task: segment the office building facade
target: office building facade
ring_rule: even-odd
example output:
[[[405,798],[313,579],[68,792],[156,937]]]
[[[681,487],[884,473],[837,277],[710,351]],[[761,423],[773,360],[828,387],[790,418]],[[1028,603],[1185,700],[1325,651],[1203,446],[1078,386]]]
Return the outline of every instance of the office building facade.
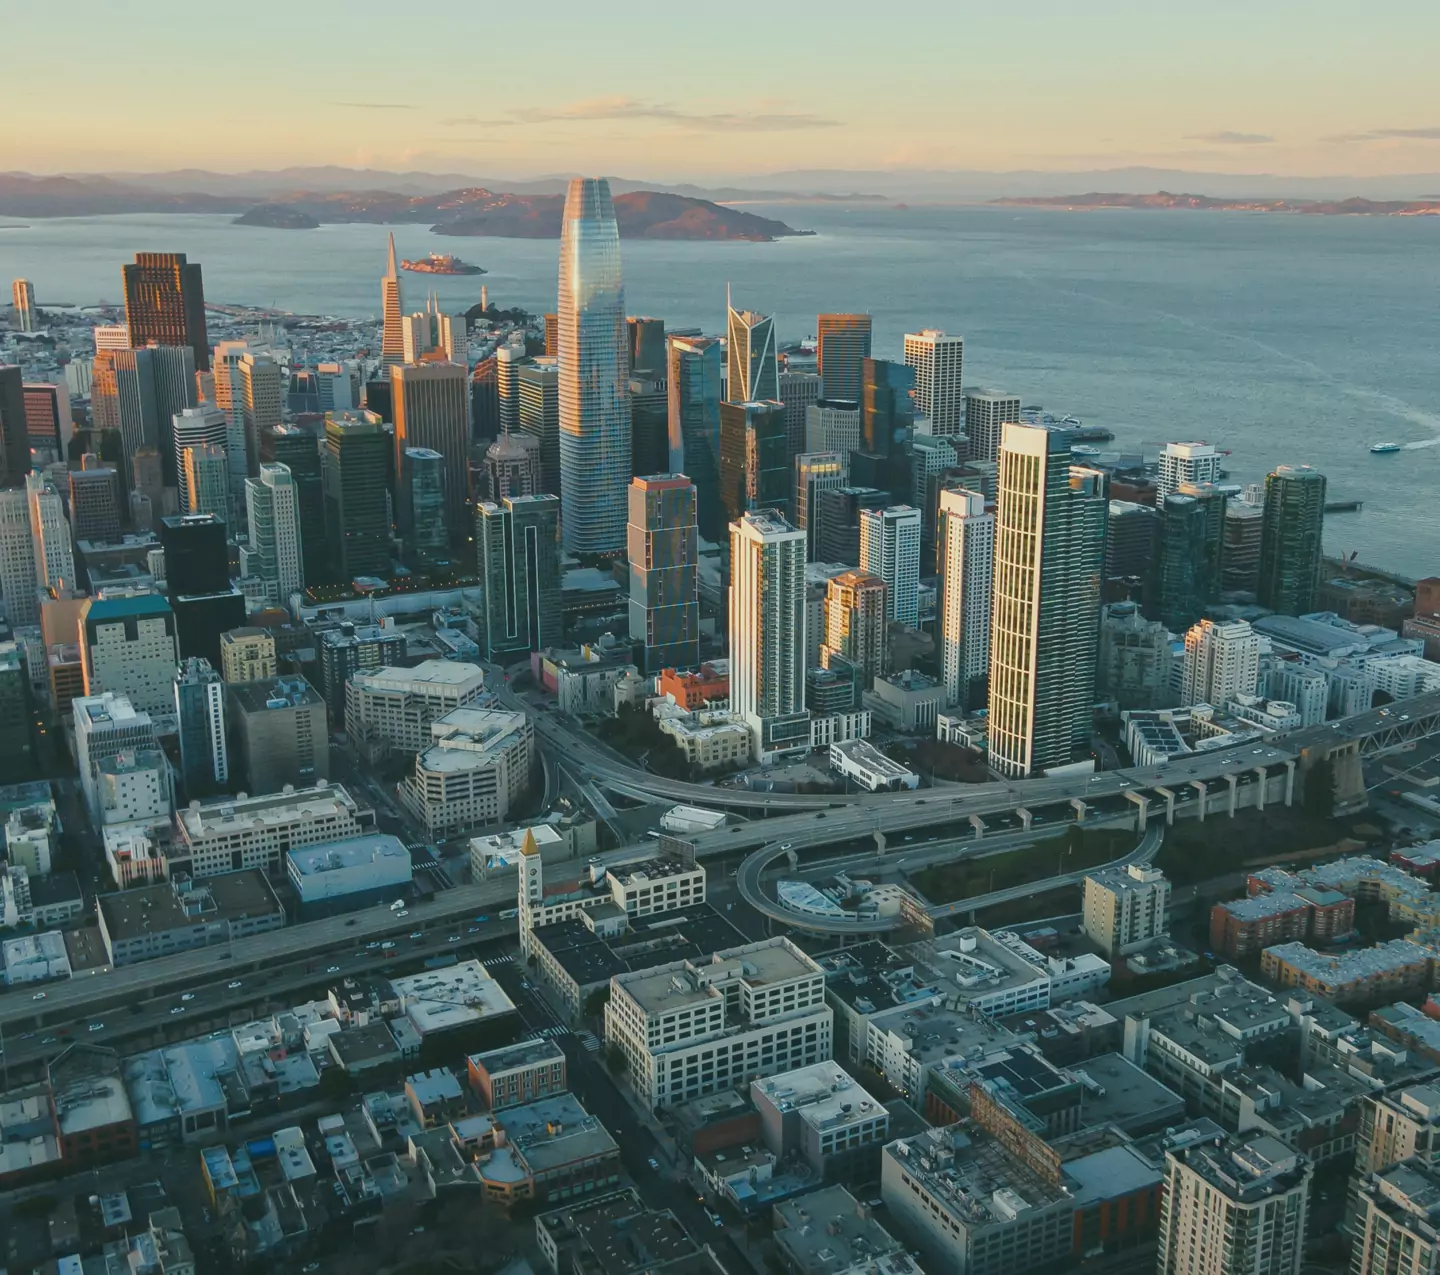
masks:
[[[859,567],[886,582],[889,618],[913,629],[919,625],[919,588],[921,545],[921,515],[919,510],[907,505],[893,505],[877,509],[861,509],[859,516],[860,540]]]
[[[707,541],[716,542],[725,534],[726,523],[720,498],[719,473],[720,409],[722,382],[721,342],[712,338],[667,336],[668,373],[667,378],[670,472],[687,474],[697,490],[697,516],[700,535]]]
[[[948,703],[968,711],[982,707],[989,663],[991,610],[995,543],[995,520],[982,494],[964,488],[940,491],[938,501],[937,568],[939,579],[939,652],[941,673]]]
[[[828,313],[817,316],[818,356],[818,371],[822,381],[822,398],[860,401],[863,361],[871,356],[872,323],[870,314]]]
[[[760,402],[725,402],[720,405],[719,483],[722,509],[727,520],[733,521],[750,509],[774,509],[787,516],[792,489],[791,468],[783,405],[776,401]]]
[[[1222,456],[1213,445],[1203,442],[1170,442],[1161,449],[1158,465],[1155,504],[1162,506],[1166,497],[1186,484],[1212,484],[1221,481]]]
[[[1286,615],[1301,615],[1313,611],[1323,552],[1323,532],[1326,477],[1309,466],[1280,466],[1266,478],[1257,595],[1258,604]]]
[[[806,546],[807,560],[814,560],[817,552],[820,526],[819,501],[822,492],[840,487],[845,481],[846,466],[844,458],[837,452],[805,452],[795,456],[794,467],[793,521],[796,526],[806,532]]]
[[[175,615],[167,601],[157,595],[87,600],[82,609],[79,630],[86,696],[93,698],[109,692],[125,698],[140,712],[165,714],[173,711],[173,681],[180,657]]]
[[[1206,607],[1217,600],[1220,590],[1223,547],[1225,498],[1214,485],[1198,486],[1183,484],[1159,501],[1157,537],[1147,589],[1147,615],[1164,623],[1172,632],[1183,632],[1200,619]]]
[[[443,455],[446,526],[458,529],[466,525],[469,494],[469,406],[468,373],[464,365],[448,362],[429,362],[417,365],[402,365],[391,368],[396,475],[402,474],[405,449],[426,448]]]
[[[204,658],[193,657],[183,661],[176,671],[174,683],[174,709],[177,721],[181,756],[181,779],[186,801],[206,797],[226,789],[229,781],[228,736],[225,709],[225,685],[221,676]]]
[[[325,450],[322,460],[323,487],[325,502],[326,543],[330,552],[331,578],[339,582],[365,576],[388,578],[391,571],[387,485],[390,444],[377,414],[370,411],[328,415],[325,427]]]
[[[317,583],[325,578],[326,547],[325,528],[325,504],[320,445],[321,439],[309,430],[289,425],[281,425],[262,432],[260,439],[260,459],[262,464],[283,464],[290,472],[299,512],[302,576],[306,583]]]
[[[786,426],[791,454],[796,456],[808,450],[807,437],[808,408],[820,400],[822,383],[819,373],[786,369],[779,373],[779,396],[785,407]]]
[[[183,408],[172,417],[173,464],[176,484],[178,488],[180,510],[187,512],[216,512],[194,509],[194,503],[199,494],[191,491],[189,468],[186,463],[185,452],[190,449],[215,448],[228,459],[228,422],[226,414],[217,407],[208,406]],[[227,484],[225,509],[228,509],[229,489]]]
[[[136,253],[134,263],[122,267],[127,329],[131,346],[138,349],[150,344],[190,348],[195,372],[210,369],[210,349],[206,325],[202,270],[199,263],[190,263],[184,253]]]
[[[532,440],[537,449],[540,481],[536,491],[561,497],[559,378],[558,360],[551,358],[536,358],[528,361],[515,372],[516,422],[512,436]],[[492,492],[489,499],[498,499]]]
[[[483,502],[476,511],[476,544],[481,603],[477,625],[480,648],[486,660],[498,663],[558,644],[562,639],[560,597],[559,500],[549,493],[508,498],[498,503]]]
[[[954,438],[965,433],[965,407],[963,383],[963,337],[949,335],[939,329],[925,329],[918,333],[907,333],[904,337],[904,362],[915,371],[915,411],[930,422],[930,432],[936,436]]]
[[[968,460],[997,461],[1004,424],[1020,421],[1020,398],[998,390],[972,386],[964,391],[965,430],[968,440]]]
[[[447,459],[439,452],[425,447],[411,447],[404,450],[397,478],[397,526],[403,542],[405,562],[413,569],[420,572],[441,573],[452,565],[449,530],[450,524],[446,486],[448,468]]]
[[[762,401],[780,401],[777,353],[773,318],[749,311],[738,311],[727,303],[727,373],[726,400],[733,403],[746,403]]]
[[[644,643],[644,672],[654,674],[665,668],[688,669],[699,664],[698,535],[695,486],[683,475],[657,474],[635,478],[630,485],[627,537],[630,576],[629,631],[632,641]]]
[[[841,659],[860,670],[862,687],[867,688],[887,670],[888,585],[879,577],[862,569],[843,572],[828,581],[826,587],[824,635],[820,658],[824,668],[834,668]]]
[[[381,367],[391,367],[404,362],[403,301],[393,233],[388,236],[388,252],[387,267],[382,279],[382,336]]]
[[[304,587],[299,495],[288,466],[277,464],[260,464],[258,477],[246,481],[248,544],[241,549],[241,574],[261,582],[265,600],[272,606],[287,606],[292,595]]]

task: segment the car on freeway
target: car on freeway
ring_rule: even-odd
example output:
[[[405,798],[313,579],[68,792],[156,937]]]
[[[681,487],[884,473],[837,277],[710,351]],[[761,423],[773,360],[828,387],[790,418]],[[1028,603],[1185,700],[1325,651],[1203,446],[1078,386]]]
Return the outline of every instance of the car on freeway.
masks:
[[[374,950],[380,947],[382,945],[377,941],[373,941],[366,944],[366,950]]]
[[[471,926],[467,928],[466,934],[475,934],[480,932],[478,926]]]
[[[195,994],[190,992],[182,993],[181,1001],[187,1003],[193,1001],[195,998]]]
[[[423,932],[418,930],[410,933],[409,937],[411,940],[415,940],[423,938]]]
[[[457,943],[461,941],[461,935],[451,935],[447,937],[447,943]]]
[[[332,974],[340,972],[340,967],[337,965],[329,965],[326,970],[326,974]]]
[[[232,980],[227,985],[227,990],[236,990],[243,986],[242,980]]]
[[[87,1030],[90,1032],[98,1032],[104,1028],[104,1022],[96,1022],[88,1025]]]
[[[409,914],[407,909],[401,909],[395,913],[397,918],[406,918]]]
[[[44,1000],[47,995],[43,990],[32,995],[32,1001]]]
[[[169,1014],[174,1015],[185,1012],[185,1006],[175,1006],[170,1009]]]
[[[380,946],[382,950],[387,950],[392,949],[396,946],[394,942],[388,940],[381,943]]]
[[[58,1043],[58,1038],[54,1036],[48,1036],[42,1039],[42,1044],[53,1044]]]

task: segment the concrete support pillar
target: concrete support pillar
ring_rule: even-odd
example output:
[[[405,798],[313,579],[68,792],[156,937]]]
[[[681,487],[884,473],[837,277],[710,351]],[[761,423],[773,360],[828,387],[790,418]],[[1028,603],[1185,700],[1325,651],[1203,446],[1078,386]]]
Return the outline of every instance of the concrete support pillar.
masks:
[[[975,838],[977,841],[983,838],[985,831],[985,824],[982,818],[978,815],[971,815],[968,819],[975,831]]]
[[[1287,808],[1292,805],[1296,767],[1295,761],[1288,759],[1285,763],[1286,769],[1284,804]]]
[[[1206,817],[1206,806],[1208,791],[1206,782],[1202,780],[1193,780],[1190,786],[1196,790],[1197,795],[1199,820],[1203,823]]]
[[[1125,797],[1138,807],[1138,820],[1137,829],[1142,832],[1146,830],[1148,813],[1148,798],[1144,793],[1133,791],[1126,791]]]
[[[1082,799],[1073,797],[1069,799],[1069,803],[1076,812],[1075,822],[1078,824],[1084,822],[1088,811],[1087,803]]]
[[[885,834],[877,828],[873,835],[876,845],[878,854],[883,855],[886,851],[887,843]]]
[[[798,856],[795,850],[790,850],[785,852],[789,868],[792,873],[798,869]]]
[[[1238,777],[1232,773],[1227,773],[1225,777],[1228,787],[1228,815],[1233,819],[1236,814],[1238,799]]]
[[[1032,827],[1033,819],[1032,813],[1026,807],[1016,807],[1014,811],[1021,819],[1023,829],[1028,831]]]
[[[1252,773],[1257,777],[1257,794],[1255,808],[1262,811],[1265,807],[1267,798],[1266,789],[1268,781],[1268,772],[1264,766],[1255,767]]]
[[[1157,786],[1155,790],[1156,794],[1163,797],[1166,802],[1166,826],[1174,826],[1175,796],[1173,790],[1163,786]]]

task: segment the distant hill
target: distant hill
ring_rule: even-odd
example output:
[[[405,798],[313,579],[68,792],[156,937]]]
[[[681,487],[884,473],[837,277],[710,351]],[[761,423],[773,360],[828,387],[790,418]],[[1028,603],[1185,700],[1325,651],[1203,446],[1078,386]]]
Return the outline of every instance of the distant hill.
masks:
[[[1440,215],[1440,200],[1374,200],[1356,197],[1340,200],[1298,199],[1229,199],[1193,194],[1160,191],[1148,194],[1090,192],[1076,195],[1014,197],[992,200],[994,204],[1005,206],[1032,206],[1077,209],[1181,209],[1219,211],[1236,211],[1341,216],[1349,215],[1394,216]]]

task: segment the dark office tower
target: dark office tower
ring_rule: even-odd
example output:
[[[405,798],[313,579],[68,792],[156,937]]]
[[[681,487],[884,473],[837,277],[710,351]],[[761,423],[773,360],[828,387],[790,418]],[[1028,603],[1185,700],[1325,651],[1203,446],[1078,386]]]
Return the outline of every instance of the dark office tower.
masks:
[[[32,778],[36,772],[37,756],[33,692],[23,653],[15,641],[0,642],[0,714],[6,728],[0,731],[0,773],[11,783]]]
[[[785,407],[789,446],[792,456],[798,456],[809,450],[807,439],[807,415],[809,406],[820,401],[821,379],[816,373],[786,370],[779,373],[779,396]]]
[[[476,364],[471,374],[471,398],[472,438],[481,441],[492,439],[501,432],[498,394],[497,389],[497,367],[496,358],[493,354]]]
[[[131,459],[130,480],[130,494],[128,500],[128,520],[135,531],[158,531],[159,521],[165,514],[165,491],[163,483],[163,463],[158,451],[152,448],[142,448]],[[116,446],[113,461],[114,466],[122,466],[124,462],[120,449]]]
[[[795,484],[792,500],[793,525],[806,531],[806,561],[815,561],[819,541],[820,519],[819,500],[821,491],[837,488],[845,484],[846,467],[844,458],[837,452],[816,452],[797,455],[793,461]]]
[[[1280,466],[1266,477],[1257,598],[1259,605],[1284,614],[1299,615],[1313,611],[1323,551],[1323,521],[1326,485],[1325,475],[1308,466]]]
[[[671,336],[667,340],[668,381],[669,472],[685,473],[696,486],[699,535],[708,542],[719,542],[726,536],[726,521],[720,497],[718,464],[722,367],[720,342],[714,338]]]
[[[631,448],[632,468],[636,477],[665,472],[669,459],[668,428],[668,392],[662,376],[664,364],[654,376],[648,374],[633,376],[629,383],[631,406]]]
[[[226,523],[212,514],[191,514],[162,518],[159,537],[164,551],[167,593],[175,616],[175,632],[181,659],[199,655],[216,668],[221,664],[220,635],[244,624],[246,612],[244,595],[231,586]]]
[[[1206,607],[1218,597],[1223,530],[1224,497],[1210,484],[1202,488],[1186,485],[1165,497],[1158,508],[1159,519],[1156,545],[1147,587],[1145,612],[1148,618],[1162,622],[1170,631],[1181,635],[1201,619]]]
[[[888,491],[896,502],[909,501],[914,493],[910,449],[913,436],[915,370],[907,365],[867,358],[862,362],[861,429],[860,446],[850,459],[850,475],[854,483],[878,487]]]
[[[10,488],[23,486],[26,474],[30,473],[30,452],[24,394],[22,368],[14,365],[0,365],[0,487]]]
[[[818,370],[822,380],[822,398],[857,401],[861,398],[863,361],[871,356],[871,316],[867,314],[820,314],[817,319],[818,347]]]
[[[382,378],[366,382],[364,393],[365,410],[374,413],[381,422],[393,421],[392,398],[392,389],[388,374]]]
[[[319,660],[321,668],[321,683],[329,713],[330,728],[336,732],[344,729],[348,680],[358,671],[400,664],[405,656],[406,638],[395,630],[343,621],[339,628],[321,633],[319,643]]]
[[[1231,497],[1226,504],[1221,589],[1223,593],[1255,593],[1258,585],[1264,515],[1263,506]]]
[[[362,576],[388,578],[391,573],[390,542],[386,484],[390,466],[390,440],[376,414],[366,411],[358,413],[332,413],[327,416],[322,470],[326,521],[326,541],[329,549],[331,580],[345,583]]]
[[[819,531],[816,560],[858,565],[860,549],[860,512],[864,509],[882,509],[890,504],[889,493],[872,487],[846,486],[821,490],[818,499]]]
[[[50,461],[68,462],[69,447],[73,432],[69,389],[63,382],[25,382],[23,387],[29,445],[32,450],[32,463],[42,465]]]
[[[225,684],[221,676],[206,659],[199,657],[184,658],[175,675],[175,705],[181,756],[182,784],[186,801],[212,796],[226,790],[229,778],[228,744],[226,726]]]
[[[134,264],[123,267],[126,319],[132,349],[150,344],[187,347],[192,351],[195,371],[205,371],[210,369],[210,347],[207,335],[201,265],[187,262],[186,254],[165,253],[137,253]]]
[[[113,468],[101,466],[97,456],[88,452],[82,460],[84,469],[68,473],[71,530],[73,539],[100,542],[119,541],[121,532],[121,520],[118,476]]]
[[[727,303],[727,374],[726,397],[730,402],[780,401],[777,354],[773,317],[747,311],[737,311]]]
[[[776,401],[763,402],[720,403],[720,435],[719,482],[722,509],[727,522],[739,520],[746,511],[773,509],[788,518],[793,490],[792,466],[789,455],[783,405]]]
[[[1149,578],[1155,553],[1159,517],[1155,506],[1112,499],[1108,505],[1105,568],[1105,578],[1116,585],[1118,601],[1127,598]]]
[[[627,549],[630,572],[629,632],[632,642],[644,643],[644,670],[656,674],[663,668],[690,668],[699,664],[698,538],[694,486],[686,476],[662,473],[636,477],[630,486],[627,531]]]
[[[629,374],[632,378],[664,381],[666,362],[666,337],[664,319],[644,317],[627,317],[627,333],[629,357]]]
[[[559,378],[557,361],[552,358],[539,358],[522,365],[516,375],[518,408],[515,432],[533,438],[539,446],[541,481],[540,491],[559,497],[561,492],[561,469],[559,423]]]
[[[560,592],[559,499],[549,493],[480,503],[476,516],[476,544],[481,605],[477,623],[479,644],[485,660],[500,663],[559,643],[562,636]]]
[[[281,424],[261,432],[259,443],[261,464],[283,464],[289,468],[297,498],[301,537],[302,572],[305,584],[318,583],[325,578],[327,554],[323,480],[319,438],[315,434],[295,426]]]
[[[479,498],[498,504],[506,498],[539,494],[543,490],[540,442],[527,434],[503,434],[486,449],[483,465],[484,481],[478,493]]]
[[[543,316],[544,328],[544,357],[554,358],[558,357],[558,315],[554,313],[547,313]]]
[[[468,372],[464,365],[446,361],[392,367],[396,475],[401,474],[404,451],[409,448],[425,448],[440,453],[444,459],[444,483],[447,526],[458,531],[466,526],[469,479]]]
[[[403,454],[397,490],[397,519],[404,545],[406,564],[416,571],[432,573],[446,569],[451,565],[445,487],[446,461],[439,452],[426,448],[407,448]]]

